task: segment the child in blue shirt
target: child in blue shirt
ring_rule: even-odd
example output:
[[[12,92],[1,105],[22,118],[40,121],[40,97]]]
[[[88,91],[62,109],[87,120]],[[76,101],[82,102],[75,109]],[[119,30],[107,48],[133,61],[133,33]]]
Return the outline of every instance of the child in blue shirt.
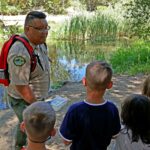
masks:
[[[67,145],[71,144],[70,149],[71,150],[106,150],[108,145],[109,145],[112,138],[115,137],[119,133],[120,129],[120,122],[118,110],[116,106],[111,102],[107,100],[103,97],[105,93],[106,89],[110,89],[112,86],[112,70],[110,66],[106,62],[100,61],[96,61],[89,64],[86,69],[86,75],[83,79],[82,81],[84,86],[85,86],[87,94],[86,93],[86,98],[84,101],[75,103],[71,106],[66,114],[62,123],[59,131],[61,136],[63,139],[65,144]]]

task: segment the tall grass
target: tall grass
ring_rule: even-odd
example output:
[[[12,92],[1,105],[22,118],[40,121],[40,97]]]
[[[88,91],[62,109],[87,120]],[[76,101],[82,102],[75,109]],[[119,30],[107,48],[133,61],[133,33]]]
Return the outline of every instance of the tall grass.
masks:
[[[117,25],[118,27],[117,21],[113,18],[109,16],[99,13],[95,13],[94,15],[88,16],[83,16],[85,15],[72,17],[71,20],[67,22],[62,26],[61,27],[58,32],[59,33],[57,37],[55,38],[59,39],[76,40],[83,40],[102,41],[111,41],[116,39],[117,29]]]
[[[113,68],[115,73],[124,74],[134,75],[138,73],[149,73],[150,71],[150,43],[146,42],[137,42],[126,48],[122,47],[113,52],[110,56],[106,61],[109,61]],[[101,58],[101,56],[97,57],[100,58]]]
[[[88,38],[93,40],[94,41],[109,41],[114,40],[116,39],[117,29],[117,22],[112,17],[102,14],[98,13],[95,17],[90,18],[87,35]]]
[[[85,35],[87,28],[87,18],[84,16],[77,16],[73,18],[72,18],[70,22],[68,31],[69,33],[69,39],[71,39],[75,40],[80,39],[78,40],[83,39],[83,40],[85,39]]]

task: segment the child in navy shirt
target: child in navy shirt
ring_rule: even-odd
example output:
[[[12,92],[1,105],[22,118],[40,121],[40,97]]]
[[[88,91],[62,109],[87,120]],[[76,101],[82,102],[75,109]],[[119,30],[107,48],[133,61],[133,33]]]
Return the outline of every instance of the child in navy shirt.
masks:
[[[96,61],[89,64],[86,69],[86,77],[84,77],[82,81],[84,86],[85,86],[87,94],[86,93],[86,98],[84,101],[75,103],[71,106],[66,114],[62,123],[59,131],[61,136],[62,137],[65,144],[67,145],[71,144],[70,149],[71,150],[106,150],[108,145],[109,145],[112,138],[115,137],[119,133],[120,129],[120,121],[117,107],[111,102],[103,98],[106,89],[110,89],[112,86],[112,70],[110,66],[105,62],[100,61]]]

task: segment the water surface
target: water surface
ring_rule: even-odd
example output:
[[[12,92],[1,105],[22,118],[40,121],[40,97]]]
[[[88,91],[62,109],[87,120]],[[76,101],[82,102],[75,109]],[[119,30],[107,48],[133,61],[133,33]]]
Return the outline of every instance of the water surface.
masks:
[[[51,85],[55,85],[56,83],[60,83],[66,81],[74,81],[78,82],[81,81],[85,74],[85,70],[88,63],[92,61],[100,59],[101,53],[102,55],[102,59],[104,58],[103,54],[104,54],[106,58],[111,56],[108,54],[111,53],[118,47],[125,43],[123,42],[109,42],[93,43],[86,41],[87,42],[77,41],[70,42],[66,41],[53,41],[47,40],[47,43],[49,51],[49,56],[52,61],[51,66]],[[0,109],[5,109],[6,107],[5,103],[2,102],[2,98],[4,94],[4,89],[0,85]]]

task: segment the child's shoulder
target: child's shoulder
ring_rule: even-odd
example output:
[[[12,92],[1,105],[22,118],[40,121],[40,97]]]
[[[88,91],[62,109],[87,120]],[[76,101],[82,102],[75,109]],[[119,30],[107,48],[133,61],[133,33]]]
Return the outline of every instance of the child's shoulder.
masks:
[[[80,102],[76,102],[72,104],[69,108],[69,111],[74,111],[79,109],[83,107],[82,106],[86,105],[85,104],[84,101],[78,101]]]
[[[113,101],[111,100],[107,100],[107,106],[109,106],[109,107],[118,109],[118,108],[117,104]]]
[[[83,105],[84,105],[84,101],[78,101],[80,102],[76,102],[71,105],[70,108],[77,108]]]

